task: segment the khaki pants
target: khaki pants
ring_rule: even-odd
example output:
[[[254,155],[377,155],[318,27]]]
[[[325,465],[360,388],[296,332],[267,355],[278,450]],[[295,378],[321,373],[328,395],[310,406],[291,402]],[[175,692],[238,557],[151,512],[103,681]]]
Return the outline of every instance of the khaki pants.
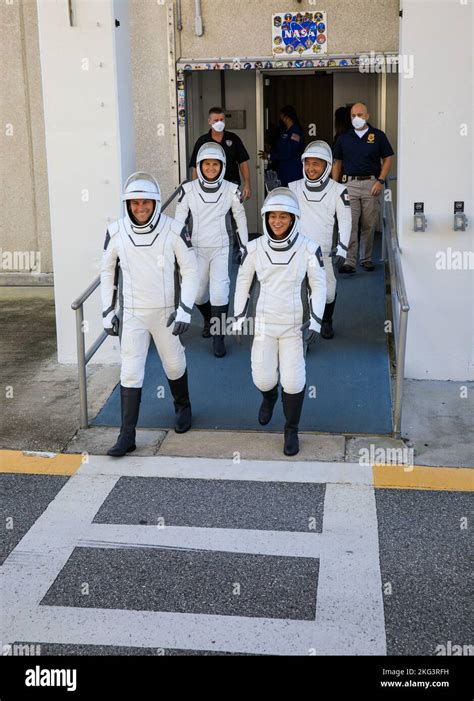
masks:
[[[357,263],[358,241],[358,230],[360,221],[360,249],[359,254],[361,263],[365,262],[372,261],[372,253],[375,227],[378,221],[380,201],[379,203],[379,196],[375,197],[370,194],[373,186],[376,180],[351,180],[346,183],[350,201],[352,220],[352,226],[348,252],[345,263],[355,269]]]

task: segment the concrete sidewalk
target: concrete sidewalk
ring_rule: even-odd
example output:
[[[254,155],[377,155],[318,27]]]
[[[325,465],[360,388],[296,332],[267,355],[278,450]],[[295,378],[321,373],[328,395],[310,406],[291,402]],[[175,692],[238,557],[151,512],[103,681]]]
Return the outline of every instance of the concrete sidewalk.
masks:
[[[0,291],[0,335],[2,345],[1,382],[5,390],[1,392],[0,448],[37,451],[103,454],[114,441],[117,434],[117,429],[97,427],[82,431],[78,430],[79,418],[77,367],[57,364],[53,288],[33,288],[3,287]],[[358,462],[366,450],[411,448],[416,464],[465,467],[474,465],[474,451],[471,441],[474,412],[474,383],[422,381],[406,380],[403,413],[403,442],[377,436],[316,434],[302,433],[300,460],[313,461]],[[237,452],[244,459],[282,459],[282,436],[280,432],[261,434],[255,420],[255,431],[194,431],[178,437],[173,431],[138,430],[138,455],[156,455],[216,457],[228,457]],[[89,365],[88,370],[89,415],[93,418],[100,410],[119,380],[119,366]]]

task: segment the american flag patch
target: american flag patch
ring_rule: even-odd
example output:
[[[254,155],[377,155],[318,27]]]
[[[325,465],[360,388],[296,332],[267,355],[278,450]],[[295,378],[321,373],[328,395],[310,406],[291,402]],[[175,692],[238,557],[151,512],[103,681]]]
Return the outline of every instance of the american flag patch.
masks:
[[[290,138],[295,141],[299,142],[301,140],[301,136],[299,134],[295,133],[293,133]]]

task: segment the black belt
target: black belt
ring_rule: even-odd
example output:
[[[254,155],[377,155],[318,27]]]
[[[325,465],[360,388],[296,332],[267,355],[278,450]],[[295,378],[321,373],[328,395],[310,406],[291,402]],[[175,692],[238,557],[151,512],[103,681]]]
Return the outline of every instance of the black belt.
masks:
[[[346,176],[348,180],[365,180],[376,179],[376,176],[372,175],[363,175],[357,176],[349,175],[347,176]]]

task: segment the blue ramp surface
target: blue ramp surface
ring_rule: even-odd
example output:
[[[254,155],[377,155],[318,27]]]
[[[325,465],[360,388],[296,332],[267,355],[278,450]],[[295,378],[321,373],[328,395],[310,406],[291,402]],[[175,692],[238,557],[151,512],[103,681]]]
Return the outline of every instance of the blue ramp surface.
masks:
[[[351,276],[337,274],[338,294],[334,317],[335,337],[331,340],[318,339],[307,354],[307,393],[300,424],[300,430],[336,433],[369,433],[386,434],[391,432],[391,396],[387,336],[383,328],[386,319],[385,302],[385,284],[383,264],[376,262],[376,271],[369,273],[360,268]],[[265,428],[258,424],[257,415],[262,396],[252,383],[250,360],[251,339],[242,336],[239,343],[235,337],[227,337],[226,344],[228,352],[224,358],[215,358],[212,352],[212,340],[201,338],[202,317],[195,309],[191,329],[182,337],[186,347],[191,402],[193,411],[193,429],[217,429],[281,431],[284,423],[281,401],[277,403],[272,421]],[[152,341],[148,357],[138,426],[144,428],[172,428],[174,424],[174,411],[168,385],[155,348]],[[117,386],[92,425],[120,426],[120,392]],[[380,245],[376,245],[374,259],[378,261]]]

